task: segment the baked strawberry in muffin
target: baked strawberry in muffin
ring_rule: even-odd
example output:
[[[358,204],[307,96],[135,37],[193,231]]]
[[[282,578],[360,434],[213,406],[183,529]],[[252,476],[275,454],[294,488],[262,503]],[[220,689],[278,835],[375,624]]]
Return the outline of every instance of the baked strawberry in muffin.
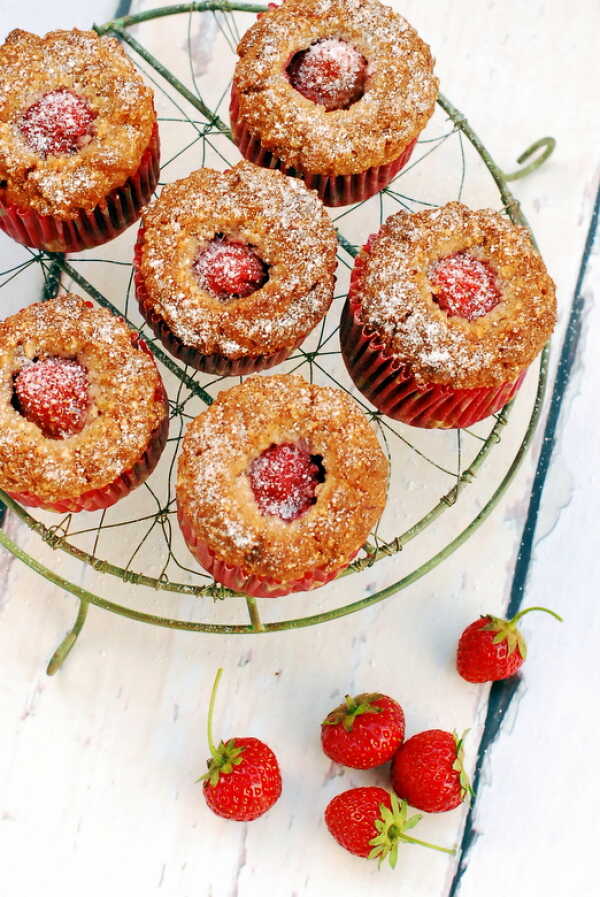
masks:
[[[204,372],[226,375],[244,374],[272,366],[288,357],[328,311],[334,292],[337,244],[335,231],[319,198],[299,180],[243,162],[224,172],[204,168],[164,188],[159,198],[145,211],[135,250],[135,282],[140,311],[171,354]]]
[[[516,393],[528,368],[551,335],[555,323],[556,305],[554,285],[526,229],[513,224],[505,215],[489,210],[472,210],[455,201],[443,207],[412,214],[401,212],[389,217],[379,232],[368,241],[356,259],[340,329],[342,352],[348,371],[361,392],[382,413],[412,425],[427,428],[465,428],[501,409]]]
[[[315,188],[326,205],[337,206],[364,200],[385,187],[410,158],[416,140],[434,111],[438,86],[430,50],[403,18],[376,0],[287,0],[280,6],[262,14],[240,41],[231,97],[230,114],[234,139],[246,159],[269,168],[277,168],[303,178],[309,187]]]
[[[0,228],[20,243],[51,251],[73,252],[102,244],[116,236],[138,218],[142,207],[150,200],[159,175],[159,139],[152,94],[115,39],[76,30],[51,32],[43,38],[18,29],[11,32],[0,49]]]
[[[46,302],[33,304],[0,323],[0,488],[23,504],[60,512],[103,509],[113,504],[143,482],[158,463],[168,434],[168,408],[163,383],[148,347],[119,319],[72,294]]]
[[[224,393],[186,429],[178,468],[177,501],[179,523],[190,551],[215,580],[234,590],[256,596],[274,597],[319,586],[334,578],[358,552],[383,511],[386,496],[388,464],[370,424],[352,399],[340,390],[310,384],[294,374],[251,378]]]

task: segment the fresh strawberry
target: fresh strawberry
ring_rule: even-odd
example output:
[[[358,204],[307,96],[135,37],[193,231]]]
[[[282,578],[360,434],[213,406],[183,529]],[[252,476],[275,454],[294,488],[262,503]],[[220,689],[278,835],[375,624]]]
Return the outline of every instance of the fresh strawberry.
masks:
[[[89,142],[93,135],[92,124],[96,116],[95,112],[91,109],[86,100],[66,89],[62,88],[47,93],[25,111],[21,119],[19,130],[30,147],[44,158],[48,155],[75,153]]]
[[[383,764],[390,760],[404,739],[405,725],[404,714],[400,705],[390,697],[377,693],[364,693],[354,697],[346,696],[345,702],[329,713],[321,726],[321,740],[323,749],[326,755],[336,762],[356,769],[369,769]]]
[[[439,306],[451,316],[456,316],[471,320],[484,315],[491,311],[502,299],[494,271],[488,263],[472,255],[467,250],[441,259],[432,266],[431,275],[434,297]]]
[[[291,85],[309,100],[325,107],[327,111],[346,108],[358,100],[364,93],[367,76],[367,61],[354,47],[342,40],[331,38],[326,38],[317,41],[305,50],[296,53],[287,67],[287,72]]]
[[[428,847],[445,853],[454,854],[454,849],[444,848],[412,837],[405,833],[414,827],[423,817],[419,814],[408,817],[406,803],[382,788],[372,786],[350,789],[334,797],[327,806],[324,815],[326,824],[333,837],[348,851],[358,856],[373,859],[378,859],[380,863],[387,857],[392,868],[396,866],[398,846],[402,842]]]
[[[460,738],[455,734],[439,730],[428,730],[411,737],[399,749],[394,758],[391,771],[393,788],[398,796],[404,799],[412,806],[429,813],[448,811],[458,806],[472,790],[468,777],[464,769],[463,745],[464,735]]]
[[[233,738],[215,747],[212,734],[212,721],[217,689],[223,670],[218,669],[211,694],[208,718],[208,739],[211,756],[207,763],[209,771],[197,781],[203,781],[203,792],[208,806],[217,815],[237,821],[251,821],[262,815],[273,806],[280,796],[282,788],[281,776],[276,756],[266,744],[255,738]]]
[[[222,238],[216,238],[200,251],[193,266],[201,287],[218,299],[224,301],[247,297],[264,285],[268,277],[268,268],[250,246]]]
[[[293,443],[271,444],[252,463],[249,470],[250,483],[255,498],[262,513],[288,521],[298,518],[316,502],[315,492],[318,485],[324,478],[322,467],[318,464],[319,456],[312,456],[304,449]]]
[[[76,361],[59,357],[52,357],[36,361],[21,368],[14,380],[15,405],[25,418],[39,427],[45,437],[52,439],[63,439],[79,433],[85,425],[89,404],[89,383],[86,369]]]
[[[527,655],[526,643],[516,624],[523,616],[531,611],[542,611],[551,615],[562,622],[562,618],[554,612],[542,607],[531,607],[522,610],[509,620],[486,615],[473,622],[463,631],[458,644],[456,666],[460,675],[469,682],[480,683],[505,679],[515,674],[522,665]]]

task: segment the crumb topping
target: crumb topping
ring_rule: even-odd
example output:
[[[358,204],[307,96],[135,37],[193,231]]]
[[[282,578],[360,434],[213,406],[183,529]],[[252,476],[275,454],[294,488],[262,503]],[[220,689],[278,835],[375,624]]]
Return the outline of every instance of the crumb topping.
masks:
[[[76,295],[66,295],[57,299],[31,305],[0,323],[0,488],[8,492],[31,493],[49,502],[60,501],[109,484],[125,471],[131,469],[147,448],[153,431],[162,423],[167,413],[165,394],[156,365],[146,350],[132,342],[132,334],[122,320],[101,309],[95,309]],[[86,372],[89,400],[83,428],[73,435],[57,438],[46,437],[34,420],[29,420],[14,406],[13,391],[15,381],[46,362],[59,359],[77,363]]]
[[[141,157],[150,143],[155,120],[152,91],[146,86],[116,39],[74,29],[70,31],[54,31],[42,37],[20,30],[11,31],[0,49],[0,183],[7,182],[0,190],[3,200],[23,208],[33,207],[41,214],[73,218],[79,209],[90,211],[112,190],[120,186],[137,170]]]
[[[145,210],[138,240],[137,267],[151,306],[182,342],[206,355],[219,354],[234,358],[273,353],[295,344],[312,330],[328,309],[333,296],[337,243],[334,229],[320,199],[299,180],[243,162],[224,173],[202,168],[184,179],[166,186],[158,199]],[[250,247],[268,270],[268,280],[248,295],[226,303],[202,287],[195,268],[198,253],[218,236]]]
[[[285,582],[296,581],[315,568],[336,569],[346,564],[365,541],[385,506],[388,465],[371,425],[351,398],[338,389],[313,385],[294,375],[251,377],[238,386],[220,393],[215,402],[192,422],[185,433],[178,471],[177,502],[198,535],[219,558],[252,574]],[[277,515],[263,514],[254,494],[249,474],[254,462],[274,445],[298,445],[309,455],[320,456],[326,477],[314,487],[315,502],[294,519],[286,520]]]
[[[454,201],[442,207],[413,214],[401,212],[391,216],[358,255],[350,300],[364,325],[380,338],[384,351],[410,367],[419,384],[449,384],[456,388],[471,388],[496,385],[513,380],[531,363],[551,335],[556,317],[556,302],[554,285],[525,228],[516,226],[505,216],[491,210],[474,210]],[[455,278],[464,275],[467,254],[469,270],[477,262],[494,272],[494,287],[499,291],[499,300],[496,304],[489,282],[479,297],[483,303],[473,318],[447,312],[434,298],[439,286],[439,265],[448,265],[447,257],[454,257]]]
[[[394,161],[421,131],[433,113],[438,89],[438,81],[433,74],[433,60],[429,48],[402,17],[376,0],[287,0],[284,4],[260,16],[243,37],[238,47],[239,60],[234,75],[234,88],[239,98],[239,118],[267,149],[290,166],[305,174],[351,174]],[[319,43],[350,45],[367,63],[364,93],[346,108],[330,108],[302,95],[290,82],[287,67],[296,55]]]

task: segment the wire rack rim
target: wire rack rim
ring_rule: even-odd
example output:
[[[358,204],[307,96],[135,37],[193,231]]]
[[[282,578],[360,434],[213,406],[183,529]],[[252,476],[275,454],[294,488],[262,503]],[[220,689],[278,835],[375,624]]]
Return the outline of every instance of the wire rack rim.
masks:
[[[82,602],[89,603],[122,616],[138,621],[173,629],[219,634],[252,634],[302,628],[326,622],[352,614],[392,596],[424,576],[459,548],[490,514],[506,490],[520,465],[534,435],[543,405],[549,351],[547,347],[542,354],[541,371],[535,403],[525,436],[507,472],[491,497],[478,514],[454,539],[427,561],[401,579],[372,595],[338,608],[309,616],[272,623],[257,623],[233,625],[202,623],[165,617],[138,611],[103,598],[66,580],[26,553],[0,529],[0,543],[16,557],[51,582],[77,597]],[[255,607],[254,599],[248,599],[251,608]]]

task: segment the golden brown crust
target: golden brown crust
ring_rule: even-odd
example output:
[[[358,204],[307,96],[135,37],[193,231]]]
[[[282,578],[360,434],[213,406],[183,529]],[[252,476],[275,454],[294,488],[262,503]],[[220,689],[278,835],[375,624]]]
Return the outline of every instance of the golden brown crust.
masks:
[[[433,60],[429,48],[403,18],[376,0],[286,0],[283,5],[262,15],[245,34],[238,47],[239,60],[234,75],[234,86],[239,96],[239,119],[260,139],[263,146],[290,166],[305,174],[326,174],[341,175],[357,173],[395,160],[418,135],[433,114],[439,83],[433,74]],[[344,40],[362,54],[369,64],[366,90],[361,99],[346,109],[330,111],[306,98],[290,85],[285,70],[291,57],[317,40],[330,37]]]
[[[146,87],[116,39],[98,36],[94,32],[74,30],[56,31],[42,37],[19,30],[11,32],[0,49],[0,182],[7,182],[1,193],[4,201],[25,209],[32,207],[40,213],[68,219],[74,217],[79,209],[90,211],[112,190],[120,186],[137,170],[142,156],[149,144],[156,119],[152,91]],[[31,149],[20,133],[19,122],[24,112],[47,93],[62,88],[72,91],[84,99],[96,114],[93,139],[75,154],[49,155],[46,159]]]
[[[152,434],[165,418],[167,410],[161,378],[154,362],[147,352],[132,344],[132,333],[122,320],[101,309],[92,308],[78,296],[66,295],[54,300],[31,305],[0,323],[0,488],[8,492],[33,494],[49,503],[75,497],[113,482],[121,473],[132,468],[147,448]],[[31,360],[53,356],[75,358],[88,370],[91,405],[83,431],[65,440],[45,438],[39,428],[20,414],[12,404],[14,375]]]
[[[170,330],[185,344],[208,356],[217,353],[233,359],[272,353],[294,345],[316,325],[329,308],[334,292],[337,243],[334,229],[319,198],[299,180],[243,162],[223,173],[204,168],[164,188],[159,199],[149,206],[143,216],[143,240],[139,265],[151,307],[167,324]],[[252,245],[269,268],[269,278],[264,286],[245,298],[223,303],[202,289],[192,266],[200,248],[219,233]]]
[[[177,502],[192,520],[197,534],[222,561],[242,567],[248,573],[286,583],[295,581],[317,567],[330,571],[345,565],[364,543],[384,508],[387,484],[388,465],[373,430],[356,404],[340,390],[306,383],[300,376],[279,375],[253,378],[219,395],[216,401],[190,425],[184,437],[178,471]],[[298,519],[287,522],[260,512],[251,489],[247,472],[252,461],[273,443],[294,443],[304,439],[310,453],[322,455],[326,478],[317,488],[317,502]]]
[[[448,384],[455,388],[487,387],[514,381],[535,358],[551,335],[556,320],[556,302],[554,285],[526,229],[515,225],[505,216],[492,210],[472,210],[460,203],[452,202],[443,207],[413,214],[402,212],[392,215],[359,256],[363,266],[359,290],[354,297],[360,308],[359,317],[368,330],[377,334],[384,351],[410,367],[419,385]],[[457,316],[450,316],[432,299],[431,266],[438,260],[464,250],[489,263],[495,272],[502,299],[492,311],[471,321]]]

